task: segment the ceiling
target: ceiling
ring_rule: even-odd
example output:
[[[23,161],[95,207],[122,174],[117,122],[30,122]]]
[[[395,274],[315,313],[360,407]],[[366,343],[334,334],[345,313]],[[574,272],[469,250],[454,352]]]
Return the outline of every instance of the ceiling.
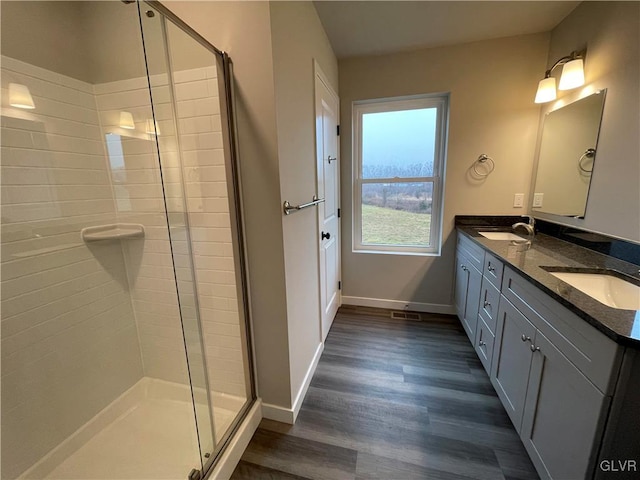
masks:
[[[337,57],[342,58],[356,56],[371,55],[456,44],[509,36],[550,31],[581,2],[575,1],[370,1],[314,1],[315,7]]]

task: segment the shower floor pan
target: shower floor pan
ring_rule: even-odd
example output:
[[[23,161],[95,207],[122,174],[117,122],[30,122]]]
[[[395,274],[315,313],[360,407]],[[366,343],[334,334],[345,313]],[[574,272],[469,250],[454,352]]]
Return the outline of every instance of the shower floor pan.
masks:
[[[186,478],[192,468],[201,468],[191,395],[187,386],[145,377],[137,383],[22,475],[19,479],[138,480],[146,479],[153,480]],[[229,408],[215,407],[216,442],[220,439],[244,404],[244,399],[228,396],[221,401]]]

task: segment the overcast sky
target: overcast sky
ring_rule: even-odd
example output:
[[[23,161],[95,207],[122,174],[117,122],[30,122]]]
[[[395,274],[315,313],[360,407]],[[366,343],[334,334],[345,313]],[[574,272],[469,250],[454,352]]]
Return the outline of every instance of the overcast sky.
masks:
[[[395,165],[400,167],[418,163],[424,163],[428,165],[428,175],[432,174],[435,140],[436,108],[363,114],[363,166],[383,165],[388,166]]]

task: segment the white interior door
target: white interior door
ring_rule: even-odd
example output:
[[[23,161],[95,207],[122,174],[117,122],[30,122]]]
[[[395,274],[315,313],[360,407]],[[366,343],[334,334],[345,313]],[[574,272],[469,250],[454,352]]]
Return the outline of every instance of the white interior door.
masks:
[[[316,125],[317,186],[318,196],[325,199],[324,203],[319,204],[318,213],[318,233],[320,268],[321,329],[323,342],[328,333],[341,302],[339,285],[340,277],[339,169],[339,138],[338,133],[339,101],[337,96],[328,85],[323,74],[316,65],[315,81]]]

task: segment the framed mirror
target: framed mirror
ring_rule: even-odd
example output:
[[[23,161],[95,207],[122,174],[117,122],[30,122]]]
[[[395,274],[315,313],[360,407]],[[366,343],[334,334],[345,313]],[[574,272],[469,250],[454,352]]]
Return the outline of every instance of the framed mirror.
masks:
[[[535,185],[531,209],[534,214],[538,212],[576,218],[584,218],[588,194],[597,153],[597,143],[606,92],[604,89],[550,112],[545,116],[536,174]]]

